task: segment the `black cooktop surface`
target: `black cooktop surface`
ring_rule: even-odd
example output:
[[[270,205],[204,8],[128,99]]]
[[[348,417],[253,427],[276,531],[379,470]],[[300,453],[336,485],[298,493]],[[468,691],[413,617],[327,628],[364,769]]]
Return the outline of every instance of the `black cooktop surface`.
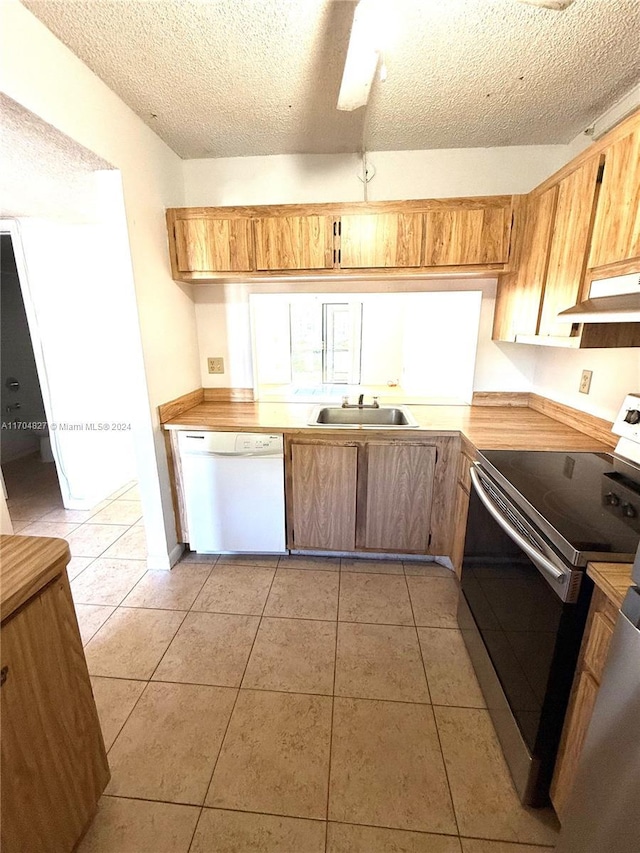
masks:
[[[640,539],[640,469],[610,455],[585,452],[497,451],[481,451],[481,456],[498,472],[511,487],[510,492],[524,510],[526,506],[514,494],[513,489],[577,551],[592,554],[601,554],[606,561],[606,554],[627,555],[632,561]]]

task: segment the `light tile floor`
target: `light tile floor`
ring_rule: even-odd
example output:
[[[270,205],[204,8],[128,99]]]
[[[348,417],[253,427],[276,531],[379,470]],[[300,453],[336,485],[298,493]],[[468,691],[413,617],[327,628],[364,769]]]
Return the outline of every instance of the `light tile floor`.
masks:
[[[529,810],[519,804],[455,620],[456,581],[446,568],[433,564],[288,557],[204,557],[190,554],[170,572],[146,571],[136,514],[130,505],[139,499],[132,485],[86,516],[69,516],[41,492],[15,502],[26,523],[72,525],[53,534],[66,536],[75,550],[69,574],[112,774],[97,815],[80,848],[80,853],[465,853],[549,853],[555,842],[558,825],[551,810]]]

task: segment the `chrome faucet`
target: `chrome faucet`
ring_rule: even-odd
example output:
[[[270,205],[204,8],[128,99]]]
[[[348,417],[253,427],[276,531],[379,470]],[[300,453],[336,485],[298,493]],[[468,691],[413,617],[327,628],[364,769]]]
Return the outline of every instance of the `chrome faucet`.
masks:
[[[370,404],[364,404],[364,394],[360,394],[358,398],[358,404],[349,404],[349,397],[346,395],[342,397],[342,408],[357,408],[361,409],[366,408],[379,408],[378,396],[373,396],[373,402]]]

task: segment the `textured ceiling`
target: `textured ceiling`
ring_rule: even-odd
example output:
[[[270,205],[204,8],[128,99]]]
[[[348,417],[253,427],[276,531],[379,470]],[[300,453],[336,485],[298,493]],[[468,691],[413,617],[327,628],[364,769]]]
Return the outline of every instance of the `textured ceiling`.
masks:
[[[353,113],[338,113],[336,106],[354,7],[346,0],[21,0],[39,18],[183,158],[313,152],[322,153],[359,151],[363,140],[364,108]],[[640,0],[577,0],[562,14],[511,0],[388,0],[393,20],[391,44],[386,55],[388,81],[376,84],[366,115],[366,148],[374,150],[480,147],[568,142],[640,78]]]
[[[92,221],[96,217],[95,170],[110,169],[110,165],[4,95],[0,93],[0,206],[0,218],[37,217],[78,222]]]

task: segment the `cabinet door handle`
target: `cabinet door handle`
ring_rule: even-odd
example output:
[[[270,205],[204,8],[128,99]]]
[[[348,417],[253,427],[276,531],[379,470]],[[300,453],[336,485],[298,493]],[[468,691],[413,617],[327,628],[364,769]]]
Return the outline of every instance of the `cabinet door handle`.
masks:
[[[4,684],[7,679],[9,669],[8,665],[3,667],[0,670],[0,687],[4,685]]]

